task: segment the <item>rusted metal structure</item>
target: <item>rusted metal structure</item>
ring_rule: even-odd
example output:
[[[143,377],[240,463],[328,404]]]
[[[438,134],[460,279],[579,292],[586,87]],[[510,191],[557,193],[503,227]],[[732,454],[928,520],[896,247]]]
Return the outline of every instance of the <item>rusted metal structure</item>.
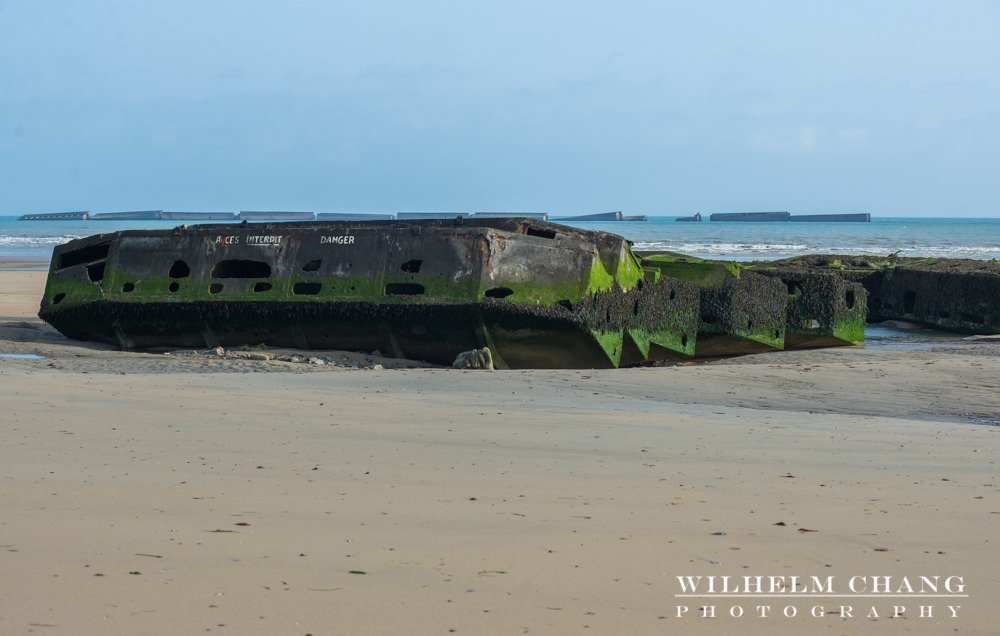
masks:
[[[499,368],[604,368],[693,354],[698,326],[699,292],[697,286],[644,269],[623,237],[526,219],[481,218],[426,221],[314,222],[181,226],[172,230],[137,230],[95,235],[56,247],[39,315],[68,337],[115,343],[125,348],[260,345],[369,351],[448,364],[462,351],[488,346]]]

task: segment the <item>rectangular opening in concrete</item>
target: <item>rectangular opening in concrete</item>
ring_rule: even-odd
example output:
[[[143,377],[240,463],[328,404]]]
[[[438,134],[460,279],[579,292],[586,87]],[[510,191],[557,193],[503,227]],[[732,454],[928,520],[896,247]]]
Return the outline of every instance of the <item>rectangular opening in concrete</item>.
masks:
[[[212,273],[212,278],[266,278],[271,276],[271,267],[268,263],[260,261],[250,260],[231,259],[221,261],[214,266]]]
[[[68,252],[60,255],[57,269],[62,269],[83,263],[86,263],[107,258],[110,248],[110,243],[99,244],[87,246],[80,249]]]

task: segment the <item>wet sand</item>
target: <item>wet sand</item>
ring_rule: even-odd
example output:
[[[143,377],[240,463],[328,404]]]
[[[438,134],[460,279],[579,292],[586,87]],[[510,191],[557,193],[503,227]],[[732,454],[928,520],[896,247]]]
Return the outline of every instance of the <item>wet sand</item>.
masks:
[[[438,368],[394,368],[400,361],[331,352],[265,352],[302,361],[244,359],[250,352],[128,352],[66,340],[35,318],[45,272],[0,271],[0,353],[37,353],[43,360],[0,360],[0,395],[4,411],[0,437],[0,569],[0,633],[527,633],[942,633],[995,633],[1000,589],[1000,486],[997,463],[1000,404],[1000,342],[964,342],[927,350],[849,349],[777,353],[695,365],[603,371],[464,372]],[[967,599],[678,599],[678,576],[713,575],[833,577],[839,593],[853,576],[962,576]],[[698,606],[715,604],[719,618],[697,618]],[[935,606],[933,618],[918,618],[920,604]],[[753,615],[762,603],[773,606],[769,619]],[[727,617],[736,604],[748,613],[741,620]],[[896,604],[908,607],[902,618],[888,618]],[[853,605],[854,619],[830,613]],[[798,607],[796,619],[780,615],[789,604]],[[676,618],[678,604],[690,607],[688,617]],[[808,616],[816,605],[824,605],[823,618]],[[962,605],[953,620],[946,605]]]

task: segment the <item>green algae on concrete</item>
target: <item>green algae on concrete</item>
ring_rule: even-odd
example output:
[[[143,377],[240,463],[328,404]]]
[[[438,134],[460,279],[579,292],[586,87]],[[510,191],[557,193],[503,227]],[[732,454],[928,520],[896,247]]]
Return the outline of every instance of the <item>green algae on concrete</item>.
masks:
[[[127,231],[81,239],[56,248],[39,314],[67,336],[116,343],[123,347],[267,345],[380,351],[447,364],[462,350],[488,346],[501,367],[613,367],[659,360],[665,350],[676,356],[692,356],[697,332],[698,288],[675,280],[652,281],[623,238],[525,219],[493,219],[477,221],[331,222],[185,226],[165,231]]]
[[[787,324],[785,349],[798,349],[861,344],[864,339],[864,327],[867,316],[867,292],[861,284],[847,280],[832,272],[798,270],[767,263],[763,263],[754,267],[754,271],[780,280],[786,286],[788,294]]]
[[[645,255],[641,258],[645,267],[652,267],[664,275],[676,279],[692,283],[701,287],[718,287],[726,284],[734,278],[739,278],[742,270],[736,262],[706,260],[691,256],[675,253],[667,252]]]
[[[746,270],[735,262],[713,261],[672,253],[642,254],[643,266],[657,271],[663,276],[691,283],[700,288],[700,320],[695,351],[698,356],[735,355],[781,349],[784,345],[786,302],[784,285]]]

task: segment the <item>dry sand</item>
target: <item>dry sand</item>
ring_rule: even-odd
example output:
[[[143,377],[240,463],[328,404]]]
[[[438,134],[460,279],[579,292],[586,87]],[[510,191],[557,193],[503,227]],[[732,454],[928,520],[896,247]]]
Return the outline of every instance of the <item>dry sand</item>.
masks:
[[[207,352],[137,353],[68,341],[34,318],[45,272],[0,271],[0,353],[40,353],[44,360],[0,360],[0,634],[204,633],[262,634],[451,633],[996,633],[1000,614],[1000,477],[998,467],[1000,344],[990,341],[916,351],[847,349],[769,354],[698,365],[606,371],[463,372],[437,368],[373,369],[396,361],[326,352],[327,365],[217,357]],[[846,594],[852,577],[963,577],[967,599],[678,599],[678,575],[834,577],[835,592]],[[855,618],[808,616],[817,604],[827,613],[851,604]],[[697,618],[698,606],[715,604],[719,618]],[[918,605],[934,605],[934,618],[918,618]],[[754,617],[758,605],[772,605],[771,618]],[[726,616],[735,604],[748,613],[742,620]],[[902,618],[888,618],[896,604],[908,607]],[[796,619],[780,616],[786,605],[799,609]],[[688,617],[676,618],[678,604],[691,607]],[[957,618],[949,618],[948,605],[961,605]]]

